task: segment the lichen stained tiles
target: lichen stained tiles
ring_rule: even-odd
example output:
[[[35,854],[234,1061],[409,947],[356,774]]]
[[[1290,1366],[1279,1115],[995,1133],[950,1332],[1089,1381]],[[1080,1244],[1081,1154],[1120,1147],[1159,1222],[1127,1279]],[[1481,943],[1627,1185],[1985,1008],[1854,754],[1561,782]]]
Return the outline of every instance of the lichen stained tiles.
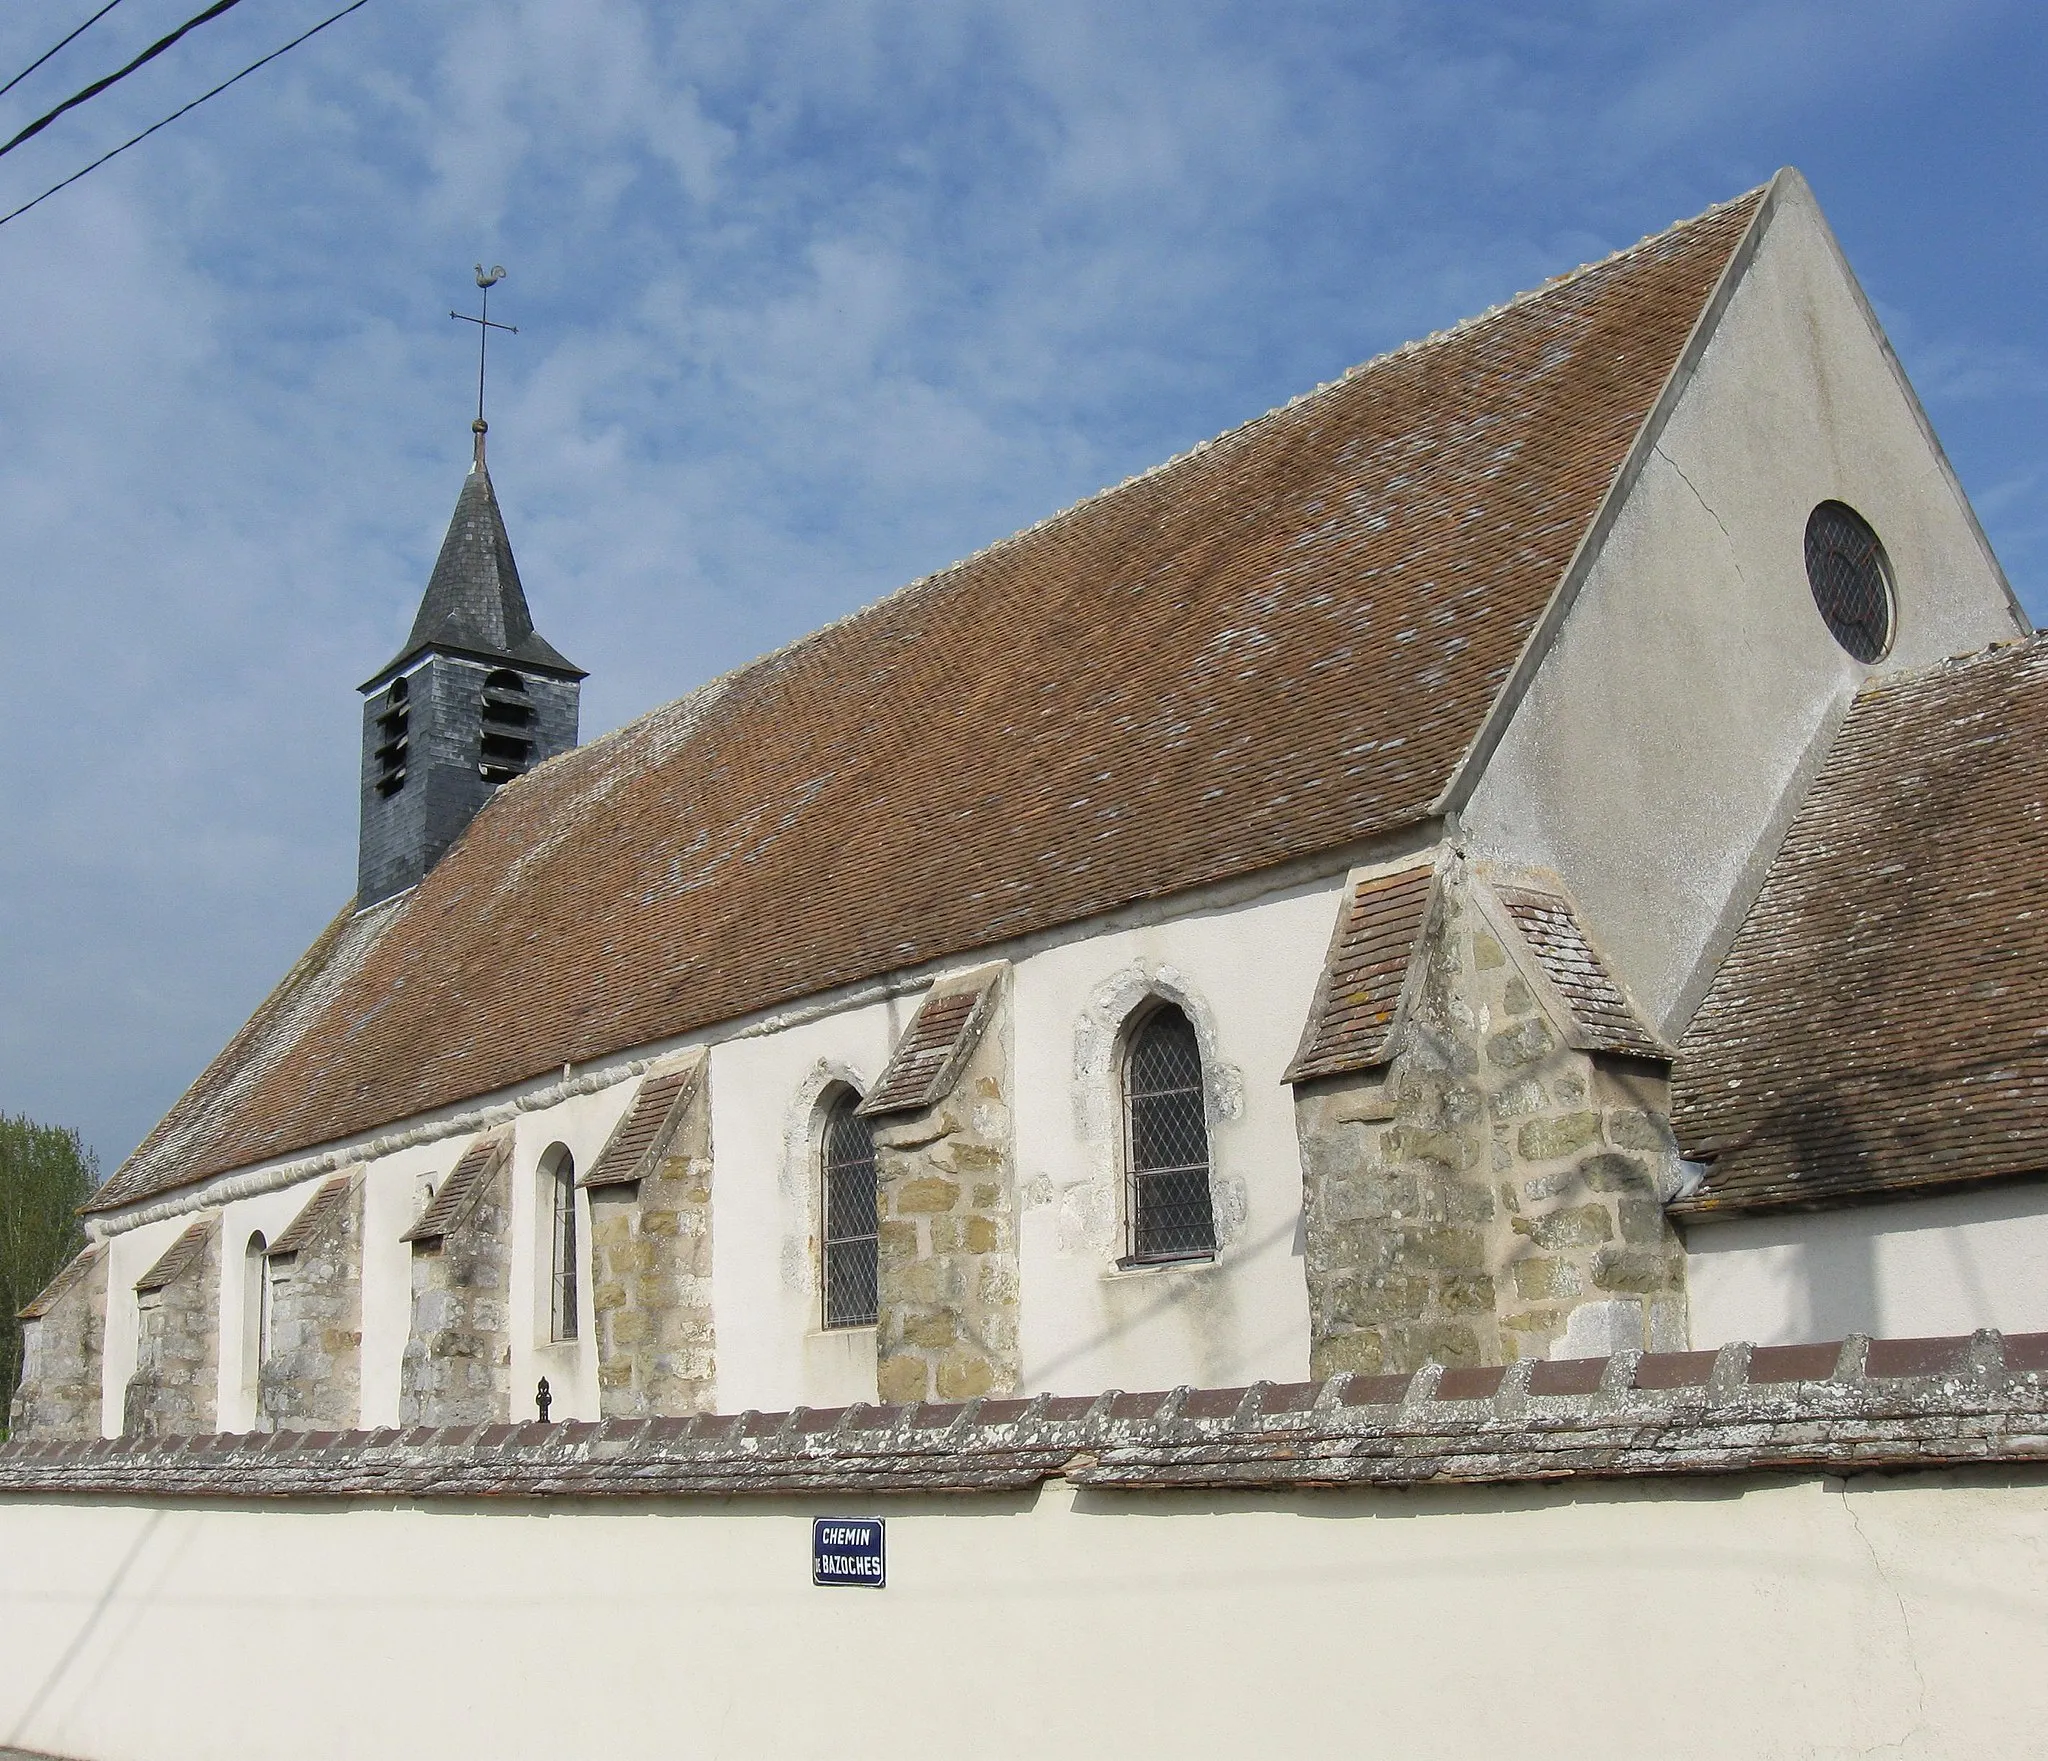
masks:
[[[1455,329],[1399,351],[896,594],[504,787],[312,1007],[235,1071],[205,1079],[96,1201],[111,1209],[215,1173],[335,1142],[557,1070],[681,1036],[830,990],[1341,847],[1428,819],[1485,725],[1760,207],[1758,191]]]
[[[695,1090],[703,1068],[702,1056],[688,1064],[645,1076],[630,1107],[579,1184],[587,1188],[630,1184],[641,1179]]]
[[[2048,643],[2038,636],[1866,685],[1770,868],[1764,887],[1682,1042],[1674,1075],[1673,1124],[1684,1152],[1711,1165],[1702,1187],[1670,1208],[1695,1218],[1772,1208],[1811,1207],[2048,1172],[2048,709]]]
[[[927,1107],[944,1093],[949,1080],[966,1058],[983,1023],[997,978],[993,973],[979,983],[958,988],[937,987],[925,997],[892,1052],[884,1071],[857,1111],[870,1117]]]
[[[1500,884],[1492,889],[1568,1010],[1580,1049],[1668,1062],[1673,1052],[1641,1018],[1593,947],[1571,904],[1560,894],[1530,886]]]
[[[1311,1018],[1287,1080],[1297,1082],[1375,1067],[1390,1061],[1399,1008],[1408,975],[1424,933],[1437,881],[1433,862],[1360,881],[1347,898]]]

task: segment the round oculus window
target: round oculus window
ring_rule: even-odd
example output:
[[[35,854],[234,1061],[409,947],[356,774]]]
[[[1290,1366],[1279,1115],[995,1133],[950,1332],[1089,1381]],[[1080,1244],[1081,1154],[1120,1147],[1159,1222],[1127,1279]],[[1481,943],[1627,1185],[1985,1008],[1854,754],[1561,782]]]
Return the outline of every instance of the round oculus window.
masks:
[[[1814,601],[1831,634],[1846,652],[1863,664],[1873,664],[1886,654],[1893,639],[1894,599],[1890,567],[1878,535],[1863,517],[1842,502],[1822,501],[1810,514],[1805,533],[1805,565]]]

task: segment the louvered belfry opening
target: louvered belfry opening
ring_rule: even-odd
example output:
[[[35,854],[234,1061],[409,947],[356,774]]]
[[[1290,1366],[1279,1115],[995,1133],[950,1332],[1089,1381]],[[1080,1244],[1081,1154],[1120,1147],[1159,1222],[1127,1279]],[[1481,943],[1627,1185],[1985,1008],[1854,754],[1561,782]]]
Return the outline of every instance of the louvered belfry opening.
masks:
[[[534,750],[532,732],[535,716],[524,679],[514,670],[500,669],[487,674],[482,688],[479,770],[485,780],[495,785],[512,780],[532,767]]]
[[[877,1195],[876,1154],[870,1122],[856,1112],[862,1097],[850,1090],[840,1091],[827,1117],[822,1146],[824,1249],[823,1279],[824,1324],[828,1329],[872,1325],[878,1318]]]
[[[389,685],[384,705],[375,715],[376,790],[380,796],[389,797],[405,786],[409,753],[409,687],[407,679],[401,676]]]
[[[1216,1246],[1200,1045],[1192,1023],[1180,1008],[1161,1003],[1150,1010],[1132,1031],[1126,1060],[1125,1087],[1131,1259],[1137,1263],[1212,1256]]]
[[[1857,511],[1838,501],[1822,501],[1811,511],[1805,535],[1805,563],[1815,603],[1833,637],[1855,660],[1867,665],[1881,660],[1891,647],[1894,619],[1894,599],[1888,558],[1875,530]]]

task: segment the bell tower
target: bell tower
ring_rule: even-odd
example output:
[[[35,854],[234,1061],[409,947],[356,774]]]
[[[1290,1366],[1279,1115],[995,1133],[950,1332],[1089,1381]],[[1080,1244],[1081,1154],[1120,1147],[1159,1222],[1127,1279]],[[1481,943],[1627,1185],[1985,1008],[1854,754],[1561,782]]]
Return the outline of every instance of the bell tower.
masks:
[[[498,788],[577,743],[580,683],[586,674],[563,657],[534,627],[485,460],[486,422],[475,420],[475,454],[410,635],[400,653],[359,688],[365,697],[357,910],[380,902],[419,882]]]

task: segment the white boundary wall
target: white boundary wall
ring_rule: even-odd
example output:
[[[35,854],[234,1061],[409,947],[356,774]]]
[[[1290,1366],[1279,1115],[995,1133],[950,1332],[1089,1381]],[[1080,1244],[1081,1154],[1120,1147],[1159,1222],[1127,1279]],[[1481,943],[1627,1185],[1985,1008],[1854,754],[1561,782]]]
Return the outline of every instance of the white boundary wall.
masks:
[[[1738,1340],[1767,1344],[1833,1339],[1858,1331],[1877,1337],[1950,1336],[1989,1326],[2010,1334],[2048,1330],[2048,1185],[2028,1184],[1820,1212],[1694,1223],[1685,1230],[1693,1344],[1703,1349]]]
[[[0,1743],[95,1761],[316,1761],[344,1757],[581,1761],[690,1757],[1396,1756],[1643,1758],[2048,1755],[2048,1673],[2039,1663],[2048,1610],[2048,1469],[1852,1480],[1714,1481],[1273,1495],[1077,1493],[1060,1481],[1018,1497],[698,1501],[569,1505],[241,1507],[0,1499]],[[807,1579],[810,1517],[885,1514],[890,1584],[882,1591],[813,1588]]]

